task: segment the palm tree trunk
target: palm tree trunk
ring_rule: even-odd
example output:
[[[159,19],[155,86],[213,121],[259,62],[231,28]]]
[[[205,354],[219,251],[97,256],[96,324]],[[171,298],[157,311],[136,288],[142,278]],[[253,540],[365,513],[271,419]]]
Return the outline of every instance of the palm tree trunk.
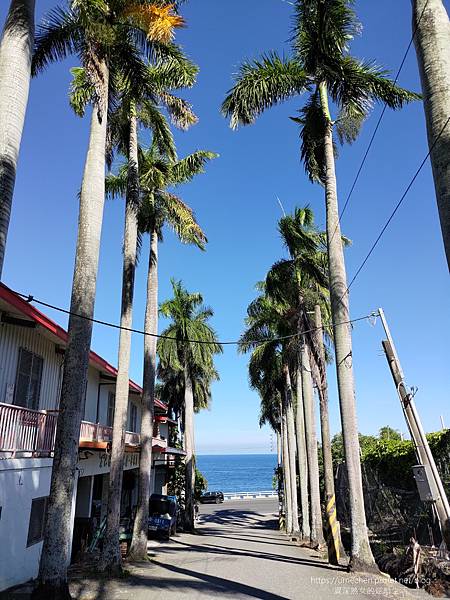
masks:
[[[6,21],[0,46],[0,279],[1,279],[15,183],[17,165],[28,99],[34,38],[34,22],[35,0],[12,0]]]
[[[193,531],[195,526],[194,523],[194,497],[195,475],[194,423],[194,403],[192,382],[187,368],[185,368],[185,435],[185,446],[186,456],[185,471],[186,475],[185,480],[185,527],[189,530]]]
[[[339,217],[331,119],[329,110],[326,84],[322,83],[320,87],[321,104],[328,125],[324,139],[325,166],[326,216],[330,285],[331,307],[334,332],[336,367],[345,456],[349,485],[349,499],[351,518],[351,555],[349,567],[353,570],[374,569],[375,565],[369,542],[365,515],[362,482],[354,381],[351,328],[349,322],[349,299]]]
[[[331,503],[335,506],[335,493],[334,478],[332,456],[328,404],[328,391],[326,373],[326,366],[324,346],[323,341],[322,318],[320,305],[315,305],[316,345],[320,359],[318,387],[319,393],[321,430],[324,475],[325,503],[327,507]],[[343,547],[339,527],[337,523],[337,530],[336,534],[340,551]],[[333,565],[338,563],[332,550],[329,554],[329,560]]]
[[[72,524],[72,502],[78,454],[80,427],[84,409],[94,308],[101,232],[105,194],[105,151],[107,120],[107,108],[109,70],[104,60],[98,62],[104,85],[103,106],[95,106],[92,113],[89,144],[81,188],[77,244],[68,330],[68,342],[65,354],[63,377],[55,444],[51,483],[43,547],[40,561],[39,582],[35,597],[47,600],[70,598],[67,581],[67,572],[71,551],[70,544]]]
[[[281,465],[281,436],[279,431],[277,429],[276,433],[277,447],[277,466],[280,467]]]
[[[128,174],[125,213],[123,252],[122,292],[119,346],[118,355],[118,372],[117,376],[111,454],[111,463],[109,481],[107,523],[101,561],[99,566],[101,570],[111,572],[120,572],[122,567],[122,560],[120,548],[119,535],[125,442],[129,397],[129,368],[130,360],[134,286],[137,251],[137,234],[138,230],[137,215],[139,195],[138,154],[137,120],[132,107],[131,111],[128,162]]]
[[[436,195],[447,262],[450,270],[450,123],[446,122],[450,116],[450,24],[448,15],[442,0],[412,0],[413,16],[413,31],[417,29],[414,40],[421,80],[429,146],[435,144],[431,152],[431,159]]]
[[[297,402],[296,409],[296,426],[297,438],[298,458],[299,478],[300,484],[301,514],[302,518],[301,531],[302,537],[309,539],[311,535],[310,524],[308,484],[308,465],[306,443],[303,396],[302,383],[301,358],[300,358],[297,369],[296,388],[296,398]]]
[[[146,335],[144,341],[143,390],[141,418],[141,450],[139,472],[139,494],[137,510],[134,524],[133,537],[130,552],[131,557],[136,560],[147,558],[148,524],[151,471],[155,389],[157,337]],[[158,238],[157,233],[153,231],[150,238],[150,250],[147,283],[147,298],[144,329],[146,333],[157,334],[158,328]]]
[[[285,528],[287,534],[291,534],[293,529],[292,510],[291,476],[290,473],[289,448],[288,443],[287,420],[284,402],[281,402],[281,424],[282,446],[283,481],[284,485],[284,497],[285,519]]]
[[[310,535],[311,543],[315,545],[324,543],[320,497],[318,454],[313,391],[313,387],[308,348],[304,341],[302,347],[302,387],[305,418],[305,426],[309,481],[311,518],[311,530]]]
[[[287,434],[288,442],[289,464],[290,483],[292,512],[292,529],[293,533],[299,534],[298,508],[297,489],[296,462],[296,446],[295,425],[292,401],[292,393],[291,380],[288,366],[284,365],[285,391],[285,395]]]

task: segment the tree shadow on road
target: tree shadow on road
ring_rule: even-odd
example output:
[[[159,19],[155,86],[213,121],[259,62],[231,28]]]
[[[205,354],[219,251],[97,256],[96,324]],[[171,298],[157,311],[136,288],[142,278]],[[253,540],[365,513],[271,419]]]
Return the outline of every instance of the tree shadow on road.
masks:
[[[161,548],[160,554],[166,554],[177,553],[176,545],[182,550],[190,549],[196,552],[222,555],[226,556],[247,557],[268,560],[276,562],[280,562],[289,564],[300,565],[335,571],[340,570],[344,571],[346,569],[329,565],[319,560],[309,559],[301,557],[288,556],[261,551],[257,551],[217,545],[208,543],[204,543],[198,545],[178,540],[174,540],[174,545],[168,546]]]
[[[186,593],[192,591],[207,593],[211,597],[220,594],[220,597],[242,595],[263,600],[289,600],[288,598],[248,585],[215,576],[197,572],[182,567],[153,560],[152,563],[165,570],[181,575],[193,578],[198,581],[193,581],[183,578],[163,578],[152,576],[146,577],[139,575],[133,576],[133,585],[144,585],[151,590],[177,591],[180,598],[182,593]]]

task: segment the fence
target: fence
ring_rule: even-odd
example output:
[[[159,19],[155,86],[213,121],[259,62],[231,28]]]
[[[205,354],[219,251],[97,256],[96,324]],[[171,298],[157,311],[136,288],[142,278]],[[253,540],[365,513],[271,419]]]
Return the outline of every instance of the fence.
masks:
[[[262,498],[267,498],[278,497],[278,493],[274,489],[269,491],[242,492],[230,492],[224,493],[224,501],[237,500],[246,500]]]
[[[30,453],[34,455],[50,455],[54,449],[57,420],[57,413],[33,410],[18,406],[0,403],[0,452],[5,452],[14,456],[18,453]],[[108,426],[82,421],[80,431],[80,441],[87,442],[98,442],[109,443],[112,439],[112,428]],[[133,432],[125,432],[125,444],[132,446],[140,446],[140,434]]]
[[[50,454],[53,450],[56,431],[57,415],[44,411],[38,411],[7,404],[0,404],[0,451],[12,453],[13,457],[18,452],[25,452],[35,454]]]

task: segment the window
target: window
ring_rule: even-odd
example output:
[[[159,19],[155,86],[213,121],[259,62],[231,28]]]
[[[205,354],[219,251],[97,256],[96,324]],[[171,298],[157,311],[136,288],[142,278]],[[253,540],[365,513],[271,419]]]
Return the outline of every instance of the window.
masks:
[[[45,519],[46,514],[48,497],[40,497],[32,500],[28,533],[27,542],[27,547],[42,541],[44,533]]]
[[[19,354],[15,389],[14,404],[32,409],[38,409],[43,367],[43,358],[23,348],[19,348]]]
[[[129,403],[128,424],[128,430],[131,432],[136,432],[137,426],[137,406],[131,402]]]
[[[115,400],[115,393],[113,392],[109,392],[108,397],[107,418],[107,426],[112,427],[113,425],[114,418]]]

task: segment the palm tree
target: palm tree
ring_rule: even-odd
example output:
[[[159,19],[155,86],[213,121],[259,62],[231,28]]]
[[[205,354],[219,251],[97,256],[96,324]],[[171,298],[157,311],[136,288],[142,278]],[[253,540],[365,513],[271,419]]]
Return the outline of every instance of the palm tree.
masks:
[[[310,344],[301,331],[308,329],[305,325],[308,310],[316,299],[323,301],[326,294],[325,288],[327,281],[321,263],[320,233],[315,229],[313,211],[308,207],[295,209],[294,214],[285,216],[279,222],[279,230],[283,243],[289,252],[289,258],[281,260],[274,264],[267,275],[266,281],[268,294],[278,301],[287,301],[291,307],[295,307],[299,337],[297,348],[296,372],[297,392],[297,435],[299,450],[298,454],[302,511],[302,533],[304,537],[309,537],[314,545],[323,544],[316,428],[311,370],[309,363]],[[310,492],[310,503],[311,513],[309,516],[308,487]],[[308,521],[310,515],[311,525]]]
[[[80,426],[87,375],[101,231],[105,193],[105,152],[109,98],[117,97],[119,84],[125,80],[135,89],[145,85],[145,67],[140,57],[140,52],[161,54],[165,52],[163,43],[170,41],[173,27],[181,23],[180,18],[168,10],[145,3],[131,4],[125,0],[98,0],[91,2],[72,1],[68,10],[54,9],[40,27],[36,37],[32,71],[34,75],[45,69],[49,63],[73,53],[78,55],[85,70],[87,87],[91,90],[92,110],[89,144],[81,188],[78,234],[69,323],[69,340],[65,358],[50,494],[43,549],[41,556],[37,597],[52,598],[70,597],[67,584],[67,569],[70,553],[71,510]]]
[[[272,53],[265,55],[259,60],[243,63],[232,89],[222,105],[223,114],[231,118],[231,127],[251,124],[264,110],[290,98],[310,92],[309,98],[294,119],[301,127],[301,156],[310,179],[322,183],[325,188],[331,302],[333,321],[339,396],[350,491],[352,546],[350,569],[373,567],[374,562],[369,543],[364,509],[353,376],[351,331],[349,325],[349,304],[346,275],[340,229],[335,170],[334,129],[342,143],[354,141],[374,101],[385,102],[389,107],[397,109],[420,96],[396,86],[374,62],[357,60],[349,54],[349,42],[361,29],[353,10],[351,0],[295,0],[295,21],[292,39],[292,58],[286,59]],[[334,119],[330,111],[335,107],[338,115]]]
[[[214,364],[214,355],[222,352],[222,346],[218,343],[216,333],[207,322],[213,315],[212,309],[202,306],[203,300],[201,293],[190,293],[183,287],[182,283],[172,280],[173,298],[162,303],[160,307],[160,314],[173,321],[164,331],[158,342],[158,353],[162,368],[168,367],[183,374],[184,382],[184,414],[186,465],[185,500],[185,524],[188,529],[194,530],[194,500],[195,472],[194,457],[195,453],[194,432],[194,382],[198,370],[207,381],[211,381],[218,377]]]
[[[10,8],[6,20],[0,45],[0,280],[2,273],[13,196],[19,152],[28,98],[31,69],[31,61],[34,38],[34,22],[35,0],[11,0]]]
[[[412,0],[414,40],[420,73],[423,95],[429,145],[431,152],[431,161],[443,239],[448,265],[450,269],[450,125],[449,121],[450,115],[450,24],[448,15],[442,0]]]
[[[158,327],[158,240],[162,240],[162,230],[166,223],[171,227],[183,243],[194,243],[203,249],[206,237],[197,223],[191,210],[181,199],[167,191],[167,187],[187,183],[197,174],[202,173],[206,162],[218,155],[207,151],[198,151],[181,160],[175,160],[176,154],[170,129],[158,110],[147,102],[139,116],[153,131],[153,144],[147,151],[140,151],[140,195],[138,219],[139,235],[146,233],[150,234],[150,249],[148,267],[145,331],[149,333],[157,333]],[[135,558],[147,555],[147,518],[148,500],[150,493],[151,443],[153,427],[153,414],[156,365],[156,338],[148,334],[144,340],[143,405],[141,423],[141,431],[140,486],[138,508],[134,526],[134,534],[130,552]],[[120,168],[118,176],[111,175],[106,178],[106,190],[113,196],[126,194],[128,189],[129,163]],[[176,118],[178,124],[183,115],[180,110]],[[192,120],[188,113],[184,122]]]
[[[314,308],[314,328],[316,329],[314,337],[313,368],[313,378],[315,379],[319,397],[321,432],[324,479],[325,503],[327,513],[335,508],[336,504],[335,497],[334,474],[331,447],[331,441],[329,417],[328,402],[328,390],[326,366],[329,359],[324,342],[324,329],[322,316],[323,308],[320,304],[316,304]],[[327,520],[327,526],[336,530],[334,535],[332,530],[328,532],[327,541],[329,562],[338,566],[339,562],[338,554],[345,553],[341,539],[339,526],[338,522],[331,524]],[[328,321],[328,311],[325,312]],[[329,308],[325,303],[325,309]]]
[[[120,507],[125,447],[125,435],[128,405],[129,371],[134,283],[137,254],[138,228],[138,211],[140,202],[138,152],[138,124],[145,125],[152,130],[155,144],[171,156],[175,155],[174,143],[168,127],[156,104],[157,100],[165,106],[172,117],[172,121],[182,129],[186,129],[197,120],[190,107],[186,102],[169,93],[164,86],[165,81],[174,88],[190,87],[194,84],[198,68],[184,57],[175,61],[172,57],[169,61],[159,62],[148,70],[148,90],[124,89],[119,107],[110,119],[110,142],[112,146],[116,145],[123,155],[127,156],[127,172],[123,253],[123,271],[121,321],[118,358],[118,373],[117,377],[109,485],[107,524],[102,554],[101,569],[111,571],[120,570],[122,560],[119,542]]]
[[[261,376],[258,371],[264,371],[270,363],[277,365],[278,371],[276,376],[272,371],[272,379],[277,381],[279,394],[281,423],[281,433],[283,453],[283,468],[285,493],[286,531],[289,535],[299,533],[296,470],[295,459],[297,446],[296,442],[292,396],[292,388],[290,371],[292,360],[292,345],[287,340],[279,339],[293,334],[291,314],[289,305],[282,299],[275,301],[268,296],[264,284],[258,284],[261,294],[248,306],[246,322],[247,328],[241,336],[239,343],[239,351],[244,352],[252,351],[249,367],[250,383],[262,395],[260,382]]]

